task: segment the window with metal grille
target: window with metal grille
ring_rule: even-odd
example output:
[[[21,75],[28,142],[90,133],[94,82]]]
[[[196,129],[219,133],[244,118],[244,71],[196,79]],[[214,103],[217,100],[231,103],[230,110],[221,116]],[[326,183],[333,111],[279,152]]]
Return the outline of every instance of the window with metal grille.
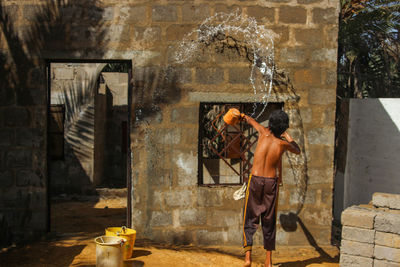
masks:
[[[200,103],[199,122],[199,166],[198,171],[199,185],[238,185],[247,180],[251,170],[254,153],[258,137],[257,131],[252,127],[244,122],[240,122],[235,125],[228,125],[223,121],[223,117],[230,108],[237,108],[240,112],[253,117],[258,116],[257,121],[264,126],[268,127],[268,117],[273,110],[282,109],[284,103],[269,103],[266,107],[260,103]]]

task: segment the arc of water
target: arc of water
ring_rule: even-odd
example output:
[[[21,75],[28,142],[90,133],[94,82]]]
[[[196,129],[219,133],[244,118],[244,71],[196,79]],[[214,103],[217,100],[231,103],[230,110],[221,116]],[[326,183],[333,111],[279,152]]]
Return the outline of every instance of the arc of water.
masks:
[[[175,58],[177,63],[183,63],[193,57],[201,45],[209,45],[217,40],[221,41],[220,36],[238,36],[237,40],[244,39],[243,44],[249,48],[252,55],[251,73],[249,78],[254,94],[254,102],[257,102],[258,92],[264,94],[261,100],[264,106],[260,113],[254,118],[257,118],[263,114],[266,108],[272,91],[274,67],[274,48],[273,37],[276,35],[271,31],[267,29],[262,25],[258,25],[254,18],[246,17],[237,11],[232,13],[218,13],[208,18],[196,29],[189,33],[184,37],[176,54]],[[255,116],[256,108],[256,104],[254,104],[252,116]],[[259,74],[262,79],[256,79]]]

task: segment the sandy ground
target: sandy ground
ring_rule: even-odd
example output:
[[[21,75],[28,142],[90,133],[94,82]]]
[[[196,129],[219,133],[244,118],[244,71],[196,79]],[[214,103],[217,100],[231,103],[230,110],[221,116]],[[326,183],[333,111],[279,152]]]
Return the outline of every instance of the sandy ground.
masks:
[[[52,232],[39,241],[26,245],[3,249],[0,253],[0,266],[10,267],[19,266],[95,266],[96,258],[94,238],[104,234],[104,228],[110,226],[119,226],[125,224],[125,218],[126,206],[125,199],[118,198],[92,201],[64,201],[52,204]],[[124,266],[171,266],[176,267],[207,266],[229,267],[242,266],[243,262],[243,250],[239,247],[229,247],[223,246],[213,247],[179,246],[155,243],[148,240],[137,239],[132,257]],[[278,247],[273,256],[274,266],[286,267],[303,266],[339,266],[338,250],[334,247],[324,247],[318,250],[311,247],[286,247]],[[264,258],[264,251],[260,246],[253,249],[254,266],[261,266]]]

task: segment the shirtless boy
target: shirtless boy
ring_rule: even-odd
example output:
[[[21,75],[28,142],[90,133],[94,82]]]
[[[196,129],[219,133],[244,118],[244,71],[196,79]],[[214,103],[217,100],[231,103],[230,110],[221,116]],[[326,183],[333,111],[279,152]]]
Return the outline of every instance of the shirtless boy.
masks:
[[[244,224],[243,228],[245,256],[245,267],[251,266],[251,253],[254,233],[255,233],[261,217],[261,221],[264,240],[264,247],[266,251],[265,267],[272,266],[271,254],[275,247],[276,223],[276,203],[278,191],[278,186],[282,183],[281,170],[281,159],[282,155],[286,150],[296,154],[300,154],[300,149],[298,145],[286,131],[289,126],[289,122],[287,114],[281,110],[276,110],[269,116],[269,127],[265,128],[250,117],[246,115],[242,116],[244,120],[258,131],[258,142],[254,156],[254,160],[252,170],[249,179],[246,194],[244,210]]]

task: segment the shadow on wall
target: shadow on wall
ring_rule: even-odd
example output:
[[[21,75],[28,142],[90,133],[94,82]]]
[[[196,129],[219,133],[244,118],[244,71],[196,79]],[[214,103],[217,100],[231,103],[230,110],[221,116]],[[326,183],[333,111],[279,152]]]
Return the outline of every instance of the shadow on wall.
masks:
[[[44,56],[59,51],[67,51],[72,55],[77,52],[81,54],[95,49],[100,58],[103,52],[99,47],[99,42],[106,46],[107,40],[105,36],[106,30],[102,19],[104,11],[98,4],[97,0],[77,0],[73,1],[59,0],[54,1],[48,0],[42,5],[5,5],[6,1],[0,0],[0,24],[5,40],[8,45],[8,52],[1,52],[0,58],[7,64],[1,64],[0,71],[4,76],[6,83],[2,85],[1,95],[10,97],[0,99],[9,99],[8,104],[28,105],[45,103],[44,88],[35,88],[39,85],[45,86],[45,77],[43,65]],[[22,9],[21,13],[30,24],[26,27],[15,27],[18,14],[18,9]],[[27,90],[28,87],[37,90]]]
[[[182,90],[179,85],[179,78],[181,74],[181,69],[172,67],[136,67],[133,71],[133,77],[131,81],[133,86],[133,98],[135,109],[134,113],[135,115],[135,126],[142,122],[149,124],[148,119],[162,120],[161,115],[161,107],[164,105],[179,102],[181,98],[181,92]]]
[[[36,106],[35,110],[38,121],[33,125],[32,120],[20,121],[17,115],[10,116],[4,126],[11,127],[16,126],[29,128],[40,132],[41,136],[45,136],[46,119],[45,115],[46,97],[46,79],[44,63],[44,57],[50,57],[52,52],[56,58],[57,53],[69,53],[75,57],[84,56],[92,51],[96,51],[96,55],[100,57],[104,54],[98,43],[106,45],[105,30],[103,19],[104,10],[100,7],[97,0],[47,0],[38,5],[30,5],[14,4],[4,0],[0,0],[0,24],[2,48],[0,50],[0,107],[7,107],[19,106],[18,111],[24,114],[29,114],[32,110],[28,110],[25,106]],[[2,208],[0,216],[1,235],[0,246],[4,246],[28,237],[33,230],[31,225],[33,216],[32,208],[28,205],[20,205],[18,201],[9,201],[7,208]],[[32,170],[40,181],[40,186],[36,188],[24,187],[18,187],[18,191],[24,196],[33,193],[43,194],[46,183],[46,149],[44,143],[34,150],[43,156],[36,160]],[[4,197],[3,190],[13,193],[13,184],[8,187],[3,187],[0,192]],[[28,25],[18,27],[17,19],[21,23],[28,23]],[[14,144],[5,144],[8,149],[13,148]],[[24,151],[33,149],[26,147]],[[40,206],[46,206],[42,202]]]

